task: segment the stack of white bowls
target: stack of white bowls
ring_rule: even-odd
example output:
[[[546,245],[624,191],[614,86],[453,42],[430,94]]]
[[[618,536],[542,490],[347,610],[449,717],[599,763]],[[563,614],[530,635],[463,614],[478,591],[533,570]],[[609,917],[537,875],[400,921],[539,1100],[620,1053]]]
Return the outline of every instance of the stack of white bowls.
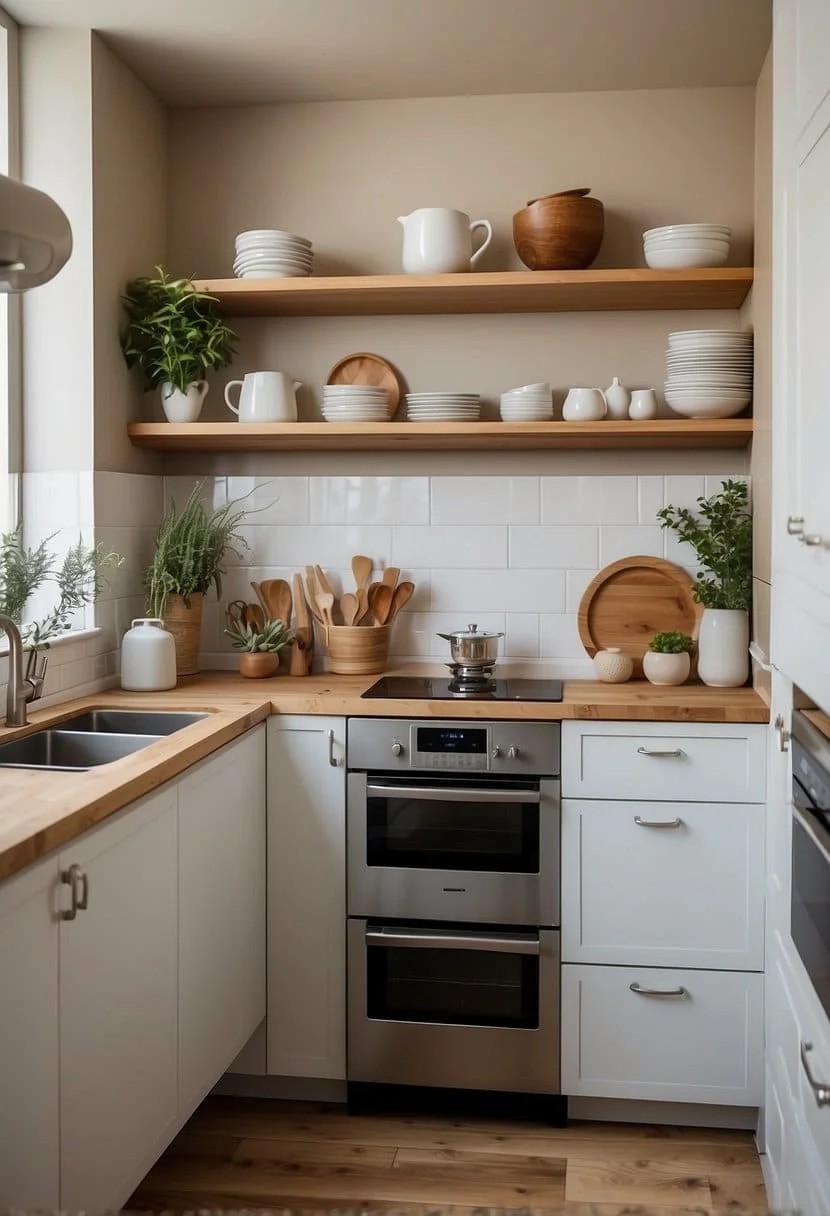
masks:
[[[407,414],[410,421],[423,422],[452,421],[477,421],[480,415],[480,395],[476,393],[426,392],[406,394]]]
[[[646,262],[650,268],[669,269],[715,267],[723,265],[728,257],[731,233],[728,227],[714,224],[696,223],[662,227],[649,230],[644,233],[644,249]]]
[[[354,384],[349,385],[325,385],[323,390],[322,415],[327,422],[389,422],[389,397],[386,388]]]
[[[235,237],[236,255],[233,266],[236,277],[256,279],[291,277],[306,277],[311,274],[313,259],[312,242],[306,238],[279,230],[264,229],[245,231]]]
[[[706,330],[671,332],[666,358],[667,377],[665,384],[665,400],[676,413],[693,418],[724,418],[737,415],[750,404],[752,396],[753,358],[752,333],[744,331]]]
[[[551,386],[548,382],[538,382],[507,391],[501,394],[500,403],[500,414],[503,421],[508,422],[533,421],[544,421],[553,419],[553,410]]]

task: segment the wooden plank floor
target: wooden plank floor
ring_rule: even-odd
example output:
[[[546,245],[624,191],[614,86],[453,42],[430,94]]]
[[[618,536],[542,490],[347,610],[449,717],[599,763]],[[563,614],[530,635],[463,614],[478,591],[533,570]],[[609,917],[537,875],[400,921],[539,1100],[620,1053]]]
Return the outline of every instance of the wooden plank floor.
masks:
[[[413,1116],[347,1116],[344,1106],[209,1097],[137,1190],[126,1208],[143,1211],[213,1209],[288,1209],[322,1212],[353,1210],[402,1213],[445,1212],[467,1216],[480,1209],[516,1209],[583,1216],[677,1216],[681,1213],[760,1213],[768,1211],[758,1156],[750,1132],[582,1122],[559,1130],[540,1123]]]

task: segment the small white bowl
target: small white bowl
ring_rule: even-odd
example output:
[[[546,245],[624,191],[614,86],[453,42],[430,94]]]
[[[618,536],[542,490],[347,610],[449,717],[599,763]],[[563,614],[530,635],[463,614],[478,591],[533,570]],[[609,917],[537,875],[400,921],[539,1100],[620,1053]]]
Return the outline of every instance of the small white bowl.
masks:
[[[664,250],[645,249],[645,259],[649,267],[661,269],[710,268],[721,266],[725,263],[728,255],[728,249],[719,253],[682,247],[676,249]]]
[[[720,236],[730,239],[731,231],[728,226],[702,223],[694,223],[692,224],[662,226],[647,230],[643,234],[644,238],[661,237],[681,235],[698,236]]]

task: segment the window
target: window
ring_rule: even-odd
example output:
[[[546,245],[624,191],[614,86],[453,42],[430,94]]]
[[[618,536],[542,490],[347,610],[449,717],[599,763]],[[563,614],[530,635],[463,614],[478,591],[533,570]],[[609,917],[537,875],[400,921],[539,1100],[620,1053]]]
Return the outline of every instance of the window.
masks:
[[[20,421],[21,363],[20,334],[20,300],[0,291],[0,531],[7,531],[15,526],[19,517]],[[10,176],[19,175],[19,109],[17,28],[5,12],[0,8],[0,172]]]

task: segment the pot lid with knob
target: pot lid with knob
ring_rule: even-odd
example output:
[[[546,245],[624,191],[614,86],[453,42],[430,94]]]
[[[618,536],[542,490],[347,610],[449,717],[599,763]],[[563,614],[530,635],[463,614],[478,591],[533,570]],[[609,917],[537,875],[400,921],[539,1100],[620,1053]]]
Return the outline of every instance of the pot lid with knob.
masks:
[[[504,636],[504,632],[499,632],[479,631],[476,623],[469,624],[466,631],[459,630],[448,634],[439,632],[437,636],[452,643],[457,643],[470,640],[479,640],[483,641],[500,638]]]

